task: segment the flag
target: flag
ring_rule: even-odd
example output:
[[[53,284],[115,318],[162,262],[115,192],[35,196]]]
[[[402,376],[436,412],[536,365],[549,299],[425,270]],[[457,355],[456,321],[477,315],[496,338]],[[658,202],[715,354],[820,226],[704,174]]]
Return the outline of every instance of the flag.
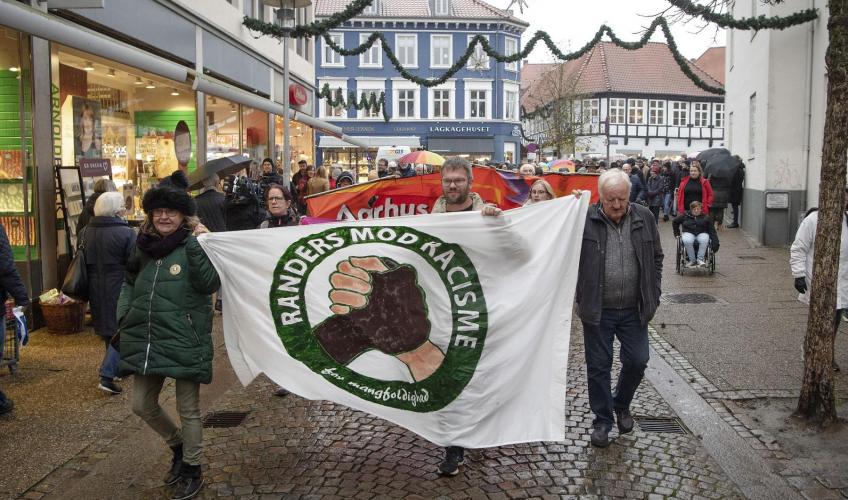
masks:
[[[426,214],[430,212],[437,198],[442,195],[440,173],[404,178],[385,178],[354,185],[307,197],[308,213],[313,219],[358,220]],[[486,201],[492,203],[505,210],[520,207],[528,200],[529,187],[538,177],[532,176],[526,177],[516,173],[485,167],[474,166],[473,171],[473,184],[471,190],[477,193]],[[572,190],[589,190],[592,194],[592,203],[597,201],[597,174],[573,174],[569,175],[550,173],[540,177],[550,182],[557,196],[571,195]]]
[[[569,336],[583,227],[589,200],[588,193],[579,200],[571,196],[490,216],[467,212],[380,219],[201,235],[199,241],[220,274],[224,295],[223,324],[228,358],[244,386],[263,372],[276,383],[305,398],[333,401],[380,417],[405,427],[440,446],[487,447],[523,442],[564,440],[565,402]]]

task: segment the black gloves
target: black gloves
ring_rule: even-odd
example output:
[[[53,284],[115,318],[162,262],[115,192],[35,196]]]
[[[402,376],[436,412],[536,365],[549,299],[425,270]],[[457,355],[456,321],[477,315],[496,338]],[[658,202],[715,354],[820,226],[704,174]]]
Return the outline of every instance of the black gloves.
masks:
[[[806,293],[807,289],[807,287],[806,282],[804,277],[797,277],[799,278],[795,278],[794,284],[794,288],[800,293],[802,294]]]

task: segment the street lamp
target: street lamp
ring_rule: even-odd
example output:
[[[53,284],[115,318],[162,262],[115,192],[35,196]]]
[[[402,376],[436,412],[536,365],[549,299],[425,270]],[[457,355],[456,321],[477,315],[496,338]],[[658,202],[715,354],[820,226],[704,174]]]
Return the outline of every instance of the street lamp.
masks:
[[[262,4],[276,9],[276,15],[277,21],[283,33],[283,106],[285,110],[283,117],[283,175],[284,185],[288,187],[291,179],[290,156],[289,115],[289,49],[288,49],[290,34],[295,29],[295,9],[306,7],[312,4],[311,0],[262,0]]]

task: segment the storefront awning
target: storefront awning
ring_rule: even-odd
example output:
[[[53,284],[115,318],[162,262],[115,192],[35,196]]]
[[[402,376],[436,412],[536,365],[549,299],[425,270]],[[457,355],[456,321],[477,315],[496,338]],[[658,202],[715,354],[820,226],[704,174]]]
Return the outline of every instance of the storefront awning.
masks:
[[[259,96],[225,83],[216,81],[209,77],[196,75],[193,85],[194,90],[210,94],[276,115],[283,116],[286,108],[269,99]],[[329,134],[355,146],[365,148],[365,144],[345,135],[340,127],[289,108],[289,117],[325,133]]]
[[[428,141],[428,149],[441,154],[445,153],[449,154],[462,153],[494,153],[494,140],[490,138],[437,138],[431,137]]]
[[[153,74],[180,82],[186,81],[188,74],[187,68],[124,43],[120,42],[88,29],[32,8],[21,3],[0,0],[0,24],[45,39],[109,59],[115,60]]]
[[[357,143],[351,143],[361,148],[374,149],[384,146],[407,146],[413,149],[420,148],[420,141],[419,137],[413,136],[370,136],[344,137],[340,138],[327,136],[323,136],[319,138],[319,148],[344,148],[351,147],[350,139],[354,139]]]

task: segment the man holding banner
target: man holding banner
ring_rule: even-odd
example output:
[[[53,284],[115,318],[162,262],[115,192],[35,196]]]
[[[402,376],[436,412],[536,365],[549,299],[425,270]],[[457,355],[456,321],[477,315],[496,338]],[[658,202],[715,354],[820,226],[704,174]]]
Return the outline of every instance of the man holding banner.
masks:
[[[647,324],[653,317],[660,300],[663,255],[657,226],[651,211],[636,203],[629,203],[632,177],[618,168],[603,172],[598,180],[600,204],[589,207],[584,228],[575,302],[583,326],[590,407],[595,415],[590,443],[598,447],[607,447],[614,414],[621,434],[632,432],[634,424],[629,407],[644,374],[649,358]],[[622,365],[614,397],[610,388],[614,335],[621,341],[620,357]]]
[[[589,197],[565,197],[504,213],[471,193],[472,175],[468,161],[451,157],[441,169],[441,214],[352,220],[343,223],[293,226],[280,231],[205,234],[199,240],[218,270],[226,293],[240,299],[236,307],[225,308],[223,319],[228,358],[242,384],[247,385],[261,373],[304,398],[331,401],[389,420],[448,450],[439,472],[456,475],[465,448],[482,448],[529,442],[564,440],[568,347],[580,249]],[[524,301],[513,300],[518,292]]]

